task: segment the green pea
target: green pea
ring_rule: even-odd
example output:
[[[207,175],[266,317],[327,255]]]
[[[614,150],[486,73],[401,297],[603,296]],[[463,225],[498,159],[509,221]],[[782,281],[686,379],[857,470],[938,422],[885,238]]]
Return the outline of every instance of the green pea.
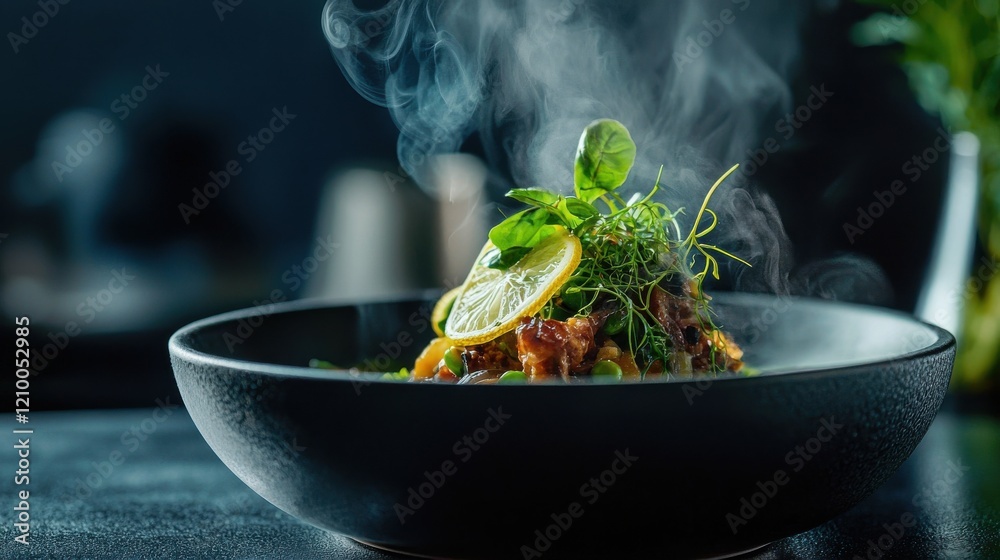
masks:
[[[397,372],[388,372],[382,374],[381,379],[387,380],[400,381],[405,381],[409,379],[409,373],[408,369],[404,367]]]
[[[603,360],[596,363],[591,370],[591,374],[595,382],[616,382],[622,380],[622,371],[619,365],[611,361]]]
[[[464,374],[464,365],[462,359],[462,349],[453,346],[446,351],[443,357],[445,364],[449,370],[457,376],[460,377]]]
[[[527,376],[523,371],[512,370],[504,373],[497,381],[498,384],[523,384],[528,383],[529,380]]]

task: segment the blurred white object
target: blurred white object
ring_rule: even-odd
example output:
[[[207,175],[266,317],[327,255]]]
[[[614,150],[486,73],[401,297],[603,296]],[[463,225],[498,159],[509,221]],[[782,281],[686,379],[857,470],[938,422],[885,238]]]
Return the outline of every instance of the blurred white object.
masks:
[[[11,175],[10,192],[12,202],[20,212],[40,212],[52,219],[47,206],[56,205],[60,210],[57,230],[62,236],[57,246],[65,247],[68,254],[65,259],[75,266],[88,266],[103,248],[98,238],[101,214],[124,162],[126,153],[125,133],[118,130],[117,120],[97,109],[77,108],[58,114],[45,125],[38,138],[34,158],[20,167]],[[61,278],[56,268],[51,268],[52,276],[36,277],[31,280],[54,290]],[[8,273],[6,278],[21,277],[24,272],[17,270]],[[51,248],[43,245],[40,250],[47,251]],[[5,293],[4,298],[10,300],[10,295]]]
[[[370,169],[353,169],[335,175],[328,184],[321,198],[314,241],[332,242],[336,247],[332,254],[308,280],[304,296],[318,296],[349,300],[377,299],[410,292],[419,288],[452,287],[463,282],[473,261],[487,238],[485,194],[487,169],[478,158],[460,153],[435,157],[428,174],[433,183],[426,191],[396,174]]]
[[[391,189],[383,173],[368,169],[353,169],[336,175],[328,184],[321,198],[313,244],[319,244],[315,239],[330,240],[337,246],[332,255],[309,280],[304,295],[334,297],[338,299],[371,299],[394,295],[411,288],[406,267],[408,259],[404,253],[412,239],[407,239],[402,217],[408,210],[406,202],[411,197],[398,186]]]
[[[980,143],[976,136],[967,132],[959,132],[952,139],[952,149],[948,182],[945,193],[940,223],[932,251],[927,278],[917,304],[916,315],[923,320],[937,325],[951,332],[956,337],[960,336],[961,321],[964,304],[968,296],[966,284],[971,267],[975,236],[979,173],[979,155]]]
[[[463,282],[487,238],[488,220],[483,211],[493,206],[487,205],[485,190],[488,169],[478,158],[465,154],[450,154],[435,157],[432,174],[438,210],[438,234],[437,253],[439,257],[438,281],[445,287],[451,288]]]

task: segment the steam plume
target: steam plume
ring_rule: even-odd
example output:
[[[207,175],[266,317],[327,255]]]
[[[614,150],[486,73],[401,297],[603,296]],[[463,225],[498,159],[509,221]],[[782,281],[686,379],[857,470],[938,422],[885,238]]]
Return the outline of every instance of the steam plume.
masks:
[[[694,208],[714,180],[733,163],[744,161],[748,149],[757,148],[760,136],[791,108],[789,79],[797,60],[801,14],[799,3],[766,3],[755,0],[709,0],[632,2],[569,0],[390,0],[376,9],[362,10],[351,0],[329,0],[323,14],[323,28],[338,64],[353,87],[368,100],[388,107],[399,129],[398,156],[405,169],[419,180],[430,155],[457,151],[465,138],[478,130],[494,166],[508,170],[515,185],[538,185],[572,191],[572,160],[581,130],[590,122],[604,116],[622,121],[631,131],[639,150],[630,184],[647,191],[663,164],[666,202],[673,207]],[[739,179],[718,194],[713,206],[730,208],[727,235],[755,265],[742,278],[750,286],[778,291],[787,289],[788,242],[772,203],[764,195],[738,187]]]

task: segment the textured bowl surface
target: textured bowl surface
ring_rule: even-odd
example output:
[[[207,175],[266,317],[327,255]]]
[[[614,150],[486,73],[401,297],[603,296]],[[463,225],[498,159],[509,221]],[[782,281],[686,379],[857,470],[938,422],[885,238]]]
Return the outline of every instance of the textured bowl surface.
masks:
[[[177,332],[169,345],[178,386],[198,429],[225,464],[249,486],[279,508],[310,523],[385,548],[446,558],[720,557],[748,550],[826,522],[871,494],[908,457],[931,424],[949,383],[955,344],[949,333],[895,312],[834,302],[722,293],[715,298],[717,321],[745,348],[747,362],[763,370],[762,376],[612,385],[459,386],[380,381],[377,376],[303,368],[311,358],[386,368],[408,364],[433,335],[428,323],[432,299],[341,305],[310,301],[240,311],[200,321]]]

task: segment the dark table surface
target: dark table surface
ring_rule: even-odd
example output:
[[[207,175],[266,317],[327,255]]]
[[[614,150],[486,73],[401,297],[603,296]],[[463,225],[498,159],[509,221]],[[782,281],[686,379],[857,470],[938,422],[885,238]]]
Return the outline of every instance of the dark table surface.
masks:
[[[352,560],[379,560],[402,557],[383,553],[297,521],[253,493],[216,458],[182,408],[168,408],[170,415],[149,409],[42,413],[33,414],[27,427],[34,429],[30,443],[30,546],[14,543],[13,511],[17,489],[12,475],[16,468],[15,435],[10,432],[0,460],[2,466],[3,544],[0,548],[3,558],[332,558]],[[876,494],[844,515],[811,531],[774,543],[747,558],[757,560],[787,558],[937,559],[942,558],[1000,558],[1000,419],[986,415],[954,412],[945,408],[911,458]]]

